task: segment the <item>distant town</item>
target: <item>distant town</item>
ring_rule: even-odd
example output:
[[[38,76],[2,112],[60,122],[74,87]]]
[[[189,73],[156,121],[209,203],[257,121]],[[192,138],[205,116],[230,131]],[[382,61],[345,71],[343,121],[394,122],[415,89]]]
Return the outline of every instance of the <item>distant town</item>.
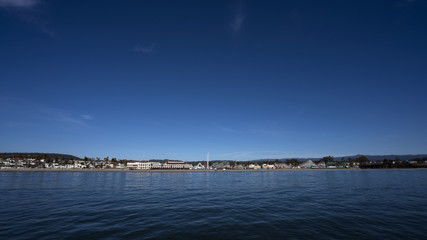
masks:
[[[81,159],[71,155],[57,154],[0,154],[0,170],[15,169],[51,169],[55,170],[80,169],[91,169],[144,170],[263,170],[286,169],[346,169],[357,168],[361,169],[366,168],[427,168],[427,156],[422,155],[411,159],[402,160],[397,157],[395,159],[371,160],[365,156],[360,156],[353,158],[335,158],[331,156],[327,156],[320,159],[285,159],[272,159],[248,161],[216,160],[209,161],[189,162],[165,159],[161,160],[138,161],[132,160],[120,160],[113,158],[106,157],[102,159],[85,157]]]

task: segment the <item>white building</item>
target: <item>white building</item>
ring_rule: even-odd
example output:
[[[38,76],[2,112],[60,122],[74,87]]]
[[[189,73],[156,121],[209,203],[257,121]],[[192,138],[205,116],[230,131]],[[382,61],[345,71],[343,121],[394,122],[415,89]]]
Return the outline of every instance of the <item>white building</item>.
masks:
[[[262,167],[264,169],[274,169],[277,167],[273,164],[263,164]]]
[[[128,162],[126,167],[132,170],[141,170],[160,169],[191,169],[193,166],[184,162],[178,161],[168,161],[164,163],[156,162],[139,161],[135,162]]]
[[[160,169],[162,165],[160,162],[150,162],[151,164],[151,169]]]
[[[262,167],[257,164],[250,164],[248,167],[248,169],[256,169],[254,170],[262,169],[260,168]]]
[[[285,163],[276,163],[275,165],[277,169],[288,169],[292,168],[292,166]]]
[[[168,161],[164,163],[163,163],[161,168],[164,169],[191,169],[193,166],[184,162],[180,161]]]
[[[127,162],[127,168],[134,170],[147,170],[151,169],[151,163],[149,162],[143,161],[139,161],[137,162]]]
[[[301,167],[304,168],[308,168],[317,167],[315,163],[314,164],[312,160],[309,160],[301,164]]]
[[[193,169],[198,170],[205,169],[205,166],[199,162],[196,166],[193,166]]]

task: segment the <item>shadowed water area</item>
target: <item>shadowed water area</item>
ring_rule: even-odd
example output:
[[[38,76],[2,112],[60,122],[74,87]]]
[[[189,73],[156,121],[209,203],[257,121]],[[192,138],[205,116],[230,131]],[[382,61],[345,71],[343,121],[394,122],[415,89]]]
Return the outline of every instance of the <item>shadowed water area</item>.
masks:
[[[248,172],[59,172],[0,172],[0,239],[286,239],[419,239],[427,237],[427,186],[427,170],[353,170],[333,171],[322,170],[316,171]]]

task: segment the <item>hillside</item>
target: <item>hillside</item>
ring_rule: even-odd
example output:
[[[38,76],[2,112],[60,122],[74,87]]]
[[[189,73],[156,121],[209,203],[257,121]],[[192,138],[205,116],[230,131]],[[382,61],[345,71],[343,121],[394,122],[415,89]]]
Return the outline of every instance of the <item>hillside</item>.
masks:
[[[76,159],[80,159],[80,158],[73,155],[68,154],[48,153],[33,153],[20,152],[16,153],[0,153],[0,158],[25,158],[44,159],[60,159],[67,160]]]
[[[363,156],[367,157],[370,161],[377,161],[386,159],[391,160],[399,159],[403,161],[406,161],[417,158],[423,158],[427,157],[427,154],[419,154],[413,155],[409,154],[405,155],[367,155],[357,154],[359,155],[346,156],[334,157],[335,162],[336,161],[340,161],[343,157],[346,161],[349,158],[355,159],[359,157]],[[318,158],[284,158],[278,159],[281,163],[289,159],[296,159],[299,161],[303,162],[308,160],[317,161],[321,159],[321,157],[316,157]],[[258,160],[251,160],[254,161],[273,161],[277,159],[256,159]]]

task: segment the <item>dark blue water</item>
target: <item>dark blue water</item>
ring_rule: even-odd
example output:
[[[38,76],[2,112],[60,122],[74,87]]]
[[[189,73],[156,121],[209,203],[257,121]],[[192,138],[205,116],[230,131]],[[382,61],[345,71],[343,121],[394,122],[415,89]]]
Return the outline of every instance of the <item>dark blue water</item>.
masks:
[[[89,172],[0,172],[0,239],[345,239],[427,239],[427,170],[365,170],[347,171],[338,171],[234,172],[187,173]]]

